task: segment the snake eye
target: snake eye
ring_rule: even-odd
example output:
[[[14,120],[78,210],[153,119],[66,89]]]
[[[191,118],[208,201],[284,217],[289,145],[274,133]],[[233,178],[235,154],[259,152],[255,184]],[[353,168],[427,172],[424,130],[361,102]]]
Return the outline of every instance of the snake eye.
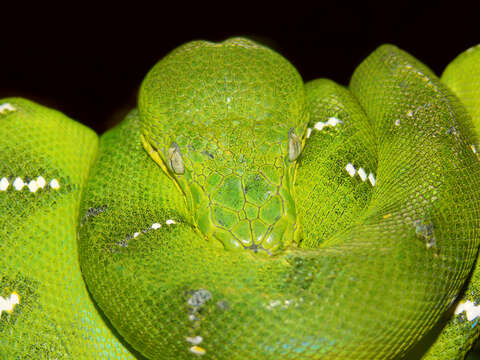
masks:
[[[289,159],[290,161],[294,161],[297,159],[301,152],[301,139],[295,134],[294,129],[295,128],[291,128],[288,133],[288,153]]]
[[[174,173],[179,175],[184,173],[185,171],[184,163],[179,146],[174,142],[172,142],[167,152],[167,165],[170,170]]]

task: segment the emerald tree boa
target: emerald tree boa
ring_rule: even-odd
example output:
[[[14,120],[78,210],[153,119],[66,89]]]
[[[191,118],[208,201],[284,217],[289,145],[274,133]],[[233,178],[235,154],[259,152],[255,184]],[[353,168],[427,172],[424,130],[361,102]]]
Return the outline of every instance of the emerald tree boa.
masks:
[[[357,67],[347,88],[325,78],[304,83],[295,68],[279,54],[248,39],[234,38],[221,43],[194,41],[174,50],[152,68],[140,87],[138,104],[119,125],[100,136],[57,111],[18,97],[0,100],[0,269],[0,358],[11,359],[387,359],[416,356],[431,359],[463,358],[478,335],[480,312],[476,263],[480,238],[480,174],[478,133],[480,129],[480,47],[468,49],[447,67],[441,79],[414,57],[392,45],[380,46]]]

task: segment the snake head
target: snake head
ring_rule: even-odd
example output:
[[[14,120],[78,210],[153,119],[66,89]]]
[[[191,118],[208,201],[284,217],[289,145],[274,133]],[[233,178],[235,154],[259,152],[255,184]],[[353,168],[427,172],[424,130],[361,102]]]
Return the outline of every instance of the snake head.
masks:
[[[292,191],[296,160],[301,153],[303,137],[308,119],[302,79],[292,65],[274,51],[244,39],[231,39],[222,43],[196,42],[190,43],[173,51],[153,68],[142,83],[139,99],[139,108],[142,125],[142,143],[150,155],[172,179],[183,193],[195,227],[209,239],[216,238],[228,249],[249,250],[270,255],[294,242],[297,221]]]

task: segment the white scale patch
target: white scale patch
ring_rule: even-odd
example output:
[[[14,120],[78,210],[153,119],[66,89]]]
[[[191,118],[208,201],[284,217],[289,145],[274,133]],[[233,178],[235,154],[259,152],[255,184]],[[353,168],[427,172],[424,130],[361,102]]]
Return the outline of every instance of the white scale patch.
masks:
[[[13,185],[13,186],[17,191],[21,191],[22,189],[25,185],[23,181],[20,177],[18,177],[14,180]]]
[[[45,188],[43,187],[47,184],[46,183],[45,179],[41,176],[39,176],[36,181],[37,181],[37,186],[38,184],[39,188]]]
[[[128,235],[127,238],[117,242],[117,246],[118,245],[125,247],[128,246],[128,242],[133,238],[136,238],[143,234],[150,232],[148,231],[156,230],[160,229],[162,226],[162,224],[157,222],[152,224],[149,228],[139,231],[133,233],[133,235]],[[164,222],[169,226],[176,223],[173,219],[169,219]]]
[[[376,182],[374,174],[371,172],[367,175],[366,171],[361,167],[357,170],[352,163],[348,163],[345,168],[345,169],[350,176],[353,177],[357,174],[361,179],[364,182],[368,179],[372,186],[375,186]]]
[[[12,313],[16,305],[20,304],[20,296],[15,292],[11,293],[7,298],[0,296],[0,319],[3,312],[4,311],[8,313]]]
[[[368,178],[372,186],[375,186],[376,182],[375,178],[373,174],[374,173],[370,173],[368,176]]]
[[[200,344],[203,340],[203,337],[201,336],[196,336],[192,337],[186,337],[187,342],[191,343],[192,345],[196,345]]]
[[[342,121],[335,117],[330,117],[327,122],[323,122],[321,121],[317,122],[314,126],[315,129],[319,131],[322,131],[324,127],[328,127],[329,126],[334,127],[339,124],[343,124],[343,121]],[[309,137],[309,134],[307,134],[307,137]]]
[[[268,310],[272,310],[276,308],[282,309],[286,309],[290,307],[291,306],[298,307],[300,303],[304,301],[302,297],[297,300],[296,299],[288,300],[288,299],[283,301],[279,300],[272,300],[265,306]]]
[[[364,183],[367,178],[367,176],[364,169],[361,167],[360,169],[359,167],[358,174]]]
[[[352,165],[354,164],[348,163],[346,167],[345,168],[347,172],[348,172],[351,177],[352,177],[356,174],[356,170],[354,166]]]
[[[312,129],[311,128],[307,128],[307,132],[306,137],[309,138],[312,132]]]
[[[27,185],[31,193],[32,192],[36,192],[38,189],[39,188],[37,182],[35,180],[31,180],[28,184],[29,185]]]
[[[4,177],[1,179],[0,180],[0,191],[6,191],[8,188],[10,184],[9,183],[8,179]]]
[[[157,223],[153,223],[155,224],[152,224],[151,228],[155,230],[160,228],[161,226],[161,224]]]
[[[10,111],[16,111],[17,109],[9,103],[5,103],[0,105],[0,113],[3,114],[4,114]]]
[[[16,177],[11,185],[9,181],[6,177],[0,178],[0,191],[7,191],[10,185],[17,191],[21,191],[25,187],[27,187],[31,193],[35,193],[37,190],[45,188],[46,184],[46,180],[42,176],[38,176],[37,178],[29,181],[27,185],[21,177]],[[60,187],[58,180],[54,178],[50,181],[49,186],[53,189],[58,190]]]
[[[474,320],[476,318],[480,315],[480,305],[475,306],[474,303],[468,300],[469,301],[463,302],[463,301],[458,304],[455,310],[456,315],[460,314],[465,311],[467,320],[470,321]]]
[[[54,189],[58,189],[60,186],[57,180],[56,179],[52,179],[50,183],[50,187]]]
[[[161,228],[162,225],[159,223],[153,223],[150,228],[151,229],[156,230],[160,228]],[[169,219],[165,221],[166,225],[169,225],[177,223],[174,220],[170,219]],[[135,232],[133,235],[133,237],[137,237],[142,233],[138,232]]]

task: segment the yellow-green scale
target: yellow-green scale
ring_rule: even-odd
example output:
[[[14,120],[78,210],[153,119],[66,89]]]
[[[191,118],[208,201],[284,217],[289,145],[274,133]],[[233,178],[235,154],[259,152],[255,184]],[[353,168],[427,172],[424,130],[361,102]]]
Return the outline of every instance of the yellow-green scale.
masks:
[[[1,135],[0,140],[0,152],[5,155],[0,163],[0,178],[8,179],[10,185],[0,193],[0,226],[2,237],[0,247],[0,296],[6,299],[14,293],[20,297],[11,313],[0,313],[0,359],[88,359],[134,358],[118,339],[116,332],[109,328],[93,304],[83,281],[78,260],[76,239],[81,191],[96,153],[98,140],[95,133],[58,112],[23,99],[9,98],[0,101],[3,106],[9,106],[9,111],[0,112]]]
[[[290,129],[300,138],[304,134],[307,117],[302,80],[294,68],[276,53],[244,39],[232,39],[220,44],[202,42],[189,44],[172,52],[152,69],[143,82],[140,94],[139,107],[146,147],[158,149],[156,158],[164,170],[168,168],[167,150],[173,143],[178,144],[185,167],[185,173],[177,174],[170,168],[170,174],[182,190],[196,226],[206,238],[219,240],[229,250],[250,250],[271,255],[282,248],[292,245],[297,222],[295,206],[292,197],[293,175],[296,164],[288,159]],[[194,65],[177,61],[181,57],[195,57]],[[210,58],[222,59],[214,67]],[[253,53],[256,61],[248,61]],[[217,83],[221,80],[225,82],[222,87]],[[163,82],[168,82],[170,86],[162,86]],[[189,93],[193,100],[189,104]],[[186,95],[177,97],[178,92]],[[204,97],[204,102],[198,102]]]

